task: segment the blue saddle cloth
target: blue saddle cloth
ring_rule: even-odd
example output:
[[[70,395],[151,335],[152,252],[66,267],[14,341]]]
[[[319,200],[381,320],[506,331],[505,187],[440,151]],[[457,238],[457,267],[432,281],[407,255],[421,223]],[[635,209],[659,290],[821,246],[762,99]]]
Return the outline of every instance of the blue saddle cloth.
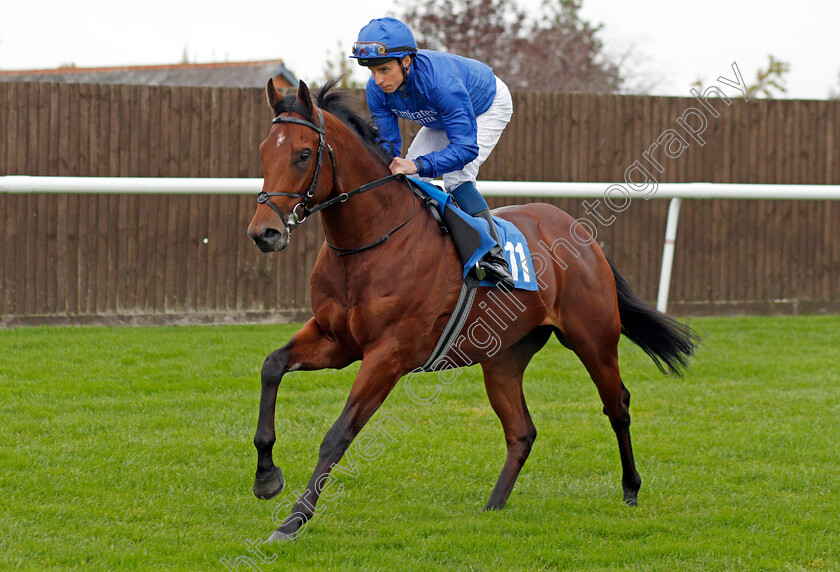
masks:
[[[530,262],[531,258],[529,247],[522,233],[510,222],[496,217],[492,217],[495,223],[500,240],[515,283],[515,288],[531,291],[538,291],[538,285]],[[472,227],[476,229],[481,237],[481,244],[464,265],[462,277],[465,277],[480,259],[491,250],[496,243],[489,233],[489,227],[486,220],[471,216],[462,211],[454,204],[451,196],[436,186],[412,177],[411,182],[436,201],[442,217],[447,204]],[[483,279],[479,285],[486,286],[496,286],[491,282]]]

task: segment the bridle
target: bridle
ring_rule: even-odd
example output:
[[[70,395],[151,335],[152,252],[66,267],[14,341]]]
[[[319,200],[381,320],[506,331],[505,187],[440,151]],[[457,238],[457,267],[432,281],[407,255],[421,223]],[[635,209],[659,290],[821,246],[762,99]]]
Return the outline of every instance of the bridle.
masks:
[[[309,203],[312,199],[316,191],[325,149],[328,149],[333,173],[333,187],[336,183],[336,172],[333,148],[326,144],[324,132],[324,118],[320,109],[316,108],[319,120],[319,126],[309,121],[289,116],[278,116],[273,119],[272,124],[285,123],[293,123],[303,125],[312,129],[319,134],[319,142],[315,170],[312,181],[306,193],[278,192],[268,193],[262,190],[257,197],[258,203],[267,204],[280,218],[286,228],[290,230],[302,222],[311,214],[328,207],[319,204],[313,209],[309,209]],[[295,206],[287,219],[269,199],[273,196],[279,196],[300,198],[301,202]],[[302,207],[301,216],[297,214],[298,207]]]
[[[311,184],[305,193],[260,191],[257,198],[258,203],[268,205],[280,218],[285,228],[289,232],[304,221],[309,215],[346,201],[353,196],[373,189],[393,180],[405,176],[392,174],[368,183],[348,192],[344,192],[333,198],[312,207],[308,206],[316,191],[321,167],[325,150],[329,152],[330,163],[332,167],[333,189],[337,183],[337,173],[333,148],[326,143],[323,114],[320,108],[316,107],[318,115],[319,125],[305,119],[279,115],[272,120],[272,124],[285,123],[293,123],[303,125],[312,129],[319,134],[319,142],[315,170]],[[416,196],[414,209],[407,220],[378,240],[368,245],[354,249],[345,249],[334,246],[327,242],[328,246],[338,251],[341,256],[363,251],[383,243],[395,232],[407,224],[416,210]],[[300,198],[301,202],[294,206],[288,218],[284,216],[278,208],[269,199],[274,196]],[[302,206],[301,215],[296,211]]]

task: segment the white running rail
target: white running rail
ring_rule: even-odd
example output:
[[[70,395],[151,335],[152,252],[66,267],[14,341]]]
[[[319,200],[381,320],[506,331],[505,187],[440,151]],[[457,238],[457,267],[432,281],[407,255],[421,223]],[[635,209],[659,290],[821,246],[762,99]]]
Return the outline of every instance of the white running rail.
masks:
[[[0,193],[108,193],[137,194],[256,194],[262,189],[262,179],[220,178],[165,178],[0,176]],[[673,263],[679,214],[682,199],[707,199],[840,200],[840,185],[751,184],[701,183],[657,183],[649,190],[655,191],[647,196],[652,199],[671,199],[666,226],[657,304],[657,309],[666,312]],[[615,184],[627,190],[623,183],[575,183],[496,181],[479,181],[477,185],[484,196],[510,196],[554,198],[603,198],[607,190]],[[636,200],[645,199],[645,193],[626,191]]]

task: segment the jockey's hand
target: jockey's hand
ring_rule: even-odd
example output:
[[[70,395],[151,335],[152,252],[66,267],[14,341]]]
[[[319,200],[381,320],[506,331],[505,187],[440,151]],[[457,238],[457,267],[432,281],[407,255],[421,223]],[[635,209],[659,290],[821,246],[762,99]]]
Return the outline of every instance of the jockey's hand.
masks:
[[[395,157],[389,166],[389,168],[392,174],[414,175],[418,172],[417,166],[414,161],[407,160],[399,157]]]

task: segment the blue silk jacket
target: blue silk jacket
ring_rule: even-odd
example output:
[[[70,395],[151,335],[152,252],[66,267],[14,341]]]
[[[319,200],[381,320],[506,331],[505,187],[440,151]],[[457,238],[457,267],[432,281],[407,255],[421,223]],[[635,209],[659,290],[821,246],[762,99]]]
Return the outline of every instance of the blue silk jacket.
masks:
[[[486,111],[492,104],[496,90],[496,79],[490,67],[478,61],[447,53],[421,49],[414,58],[406,81],[401,88],[389,95],[377,86],[372,75],[366,86],[366,96],[369,109],[379,131],[379,138],[388,153],[394,157],[399,155],[402,143],[397,118],[402,117],[429,128],[444,130],[451,144],[444,149],[418,157],[419,176],[433,178],[461,169],[478,156],[476,117]]]

